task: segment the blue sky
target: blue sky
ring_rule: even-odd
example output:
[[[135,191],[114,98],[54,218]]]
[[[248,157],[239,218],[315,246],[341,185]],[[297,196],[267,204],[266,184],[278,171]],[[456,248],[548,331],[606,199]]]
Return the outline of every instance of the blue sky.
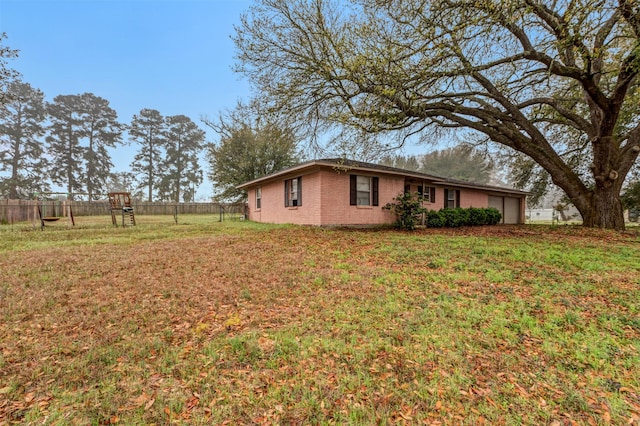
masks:
[[[250,96],[249,83],[231,70],[234,60],[234,47],[230,38],[242,15],[254,1],[247,0],[0,0],[0,32],[7,32],[6,46],[20,50],[18,58],[10,62],[10,66],[20,72],[24,81],[43,91],[47,100],[52,101],[55,96],[89,92],[108,100],[122,122],[129,123],[133,115],[145,108],[156,109],[165,116],[182,114],[188,116],[207,132],[210,142],[217,137],[199,121],[202,116],[216,117],[223,110],[233,108],[238,100],[248,100]],[[126,170],[137,148],[124,146],[112,154],[116,171]],[[212,194],[211,184],[206,180],[198,192],[197,198],[205,199]]]

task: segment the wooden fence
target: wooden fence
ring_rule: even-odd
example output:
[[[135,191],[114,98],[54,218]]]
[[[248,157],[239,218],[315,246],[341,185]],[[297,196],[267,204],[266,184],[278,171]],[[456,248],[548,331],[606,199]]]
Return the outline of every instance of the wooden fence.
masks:
[[[0,224],[11,224],[22,222],[39,220],[38,206],[43,216],[64,216],[66,202],[71,204],[72,211],[74,216],[97,216],[110,214],[108,201],[74,201],[52,200],[41,201],[0,199]],[[235,218],[244,218],[246,214],[246,203],[183,203],[153,202],[134,202],[133,207],[136,215],[163,215],[204,214],[219,215],[221,220]]]

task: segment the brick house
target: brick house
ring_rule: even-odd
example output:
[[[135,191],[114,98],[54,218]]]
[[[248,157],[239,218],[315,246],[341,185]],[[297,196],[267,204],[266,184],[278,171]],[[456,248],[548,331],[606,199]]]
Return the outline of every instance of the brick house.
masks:
[[[391,224],[396,220],[395,216],[382,207],[401,193],[406,191],[421,193],[424,199],[423,205],[430,210],[438,210],[444,207],[494,207],[501,211],[504,223],[515,224],[524,223],[526,192],[433,176],[417,172],[357,161],[341,159],[322,159],[305,162],[238,186],[248,193],[248,218],[253,221],[271,223],[286,223],[325,226],[338,225],[368,225]]]

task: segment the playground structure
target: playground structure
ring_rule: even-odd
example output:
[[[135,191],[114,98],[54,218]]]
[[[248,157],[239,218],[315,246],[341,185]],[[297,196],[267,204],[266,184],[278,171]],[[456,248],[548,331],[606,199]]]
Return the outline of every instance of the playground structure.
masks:
[[[36,200],[35,207],[38,213],[33,215],[39,219],[41,229],[44,229],[46,223],[59,221],[63,217],[67,217],[68,219],[69,226],[75,226],[75,221],[70,200],[45,200],[43,197],[36,195],[35,200]],[[46,195],[68,195],[61,193],[46,193]],[[45,193],[42,194],[44,197]]]
[[[110,211],[113,225],[118,227],[118,222],[116,214],[121,214],[122,223],[123,228],[128,225],[132,226],[136,226],[134,211],[131,201],[131,196],[130,192],[109,192],[108,195],[110,206]],[[126,224],[125,217],[128,219]]]
[[[73,228],[97,225],[101,223],[108,226],[108,218],[111,214],[111,206],[107,192],[93,195],[93,199],[89,199],[88,194],[80,193],[69,194],[65,193],[40,192],[32,194],[28,199],[0,199],[0,227],[4,225],[20,225],[27,224],[36,228],[43,226],[49,229]],[[134,220],[137,227],[140,214],[146,216],[154,223],[161,221],[159,216],[167,216],[172,217],[171,222],[177,222],[178,215],[210,215],[212,221],[233,221],[246,219],[246,203],[195,202],[191,203],[180,203],[161,201],[151,201],[137,200],[131,192],[131,207],[135,213]],[[123,212],[125,226],[132,222],[130,212],[124,211],[116,205],[114,212],[116,224],[120,226]],[[126,200],[119,204],[128,208]],[[114,227],[112,216],[112,227]]]

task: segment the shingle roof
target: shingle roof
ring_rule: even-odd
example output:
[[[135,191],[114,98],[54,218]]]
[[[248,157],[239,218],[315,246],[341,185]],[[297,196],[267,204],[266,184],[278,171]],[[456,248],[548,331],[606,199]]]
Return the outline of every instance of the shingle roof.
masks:
[[[373,163],[341,158],[332,158],[330,159],[322,159],[317,161],[332,163],[338,167],[357,168],[363,168],[383,171],[401,174],[405,174],[410,173],[414,175],[420,175],[430,179],[444,180],[447,178],[439,176],[426,174],[419,172]]]
[[[511,188],[500,187],[459,180],[438,176],[423,173],[379,164],[366,162],[343,158],[329,158],[323,159],[309,160],[273,173],[269,175],[238,185],[238,189],[244,189],[262,182],[268,181],[283,175],[313,167],[321,166],[328,167],[338,170],[343,169],[348,170],[377,171],[388,174],[400,175],[420,179],[427,180],[435,184],[448,185],[459,187],[475,188],[526,195],[529,193]]]

